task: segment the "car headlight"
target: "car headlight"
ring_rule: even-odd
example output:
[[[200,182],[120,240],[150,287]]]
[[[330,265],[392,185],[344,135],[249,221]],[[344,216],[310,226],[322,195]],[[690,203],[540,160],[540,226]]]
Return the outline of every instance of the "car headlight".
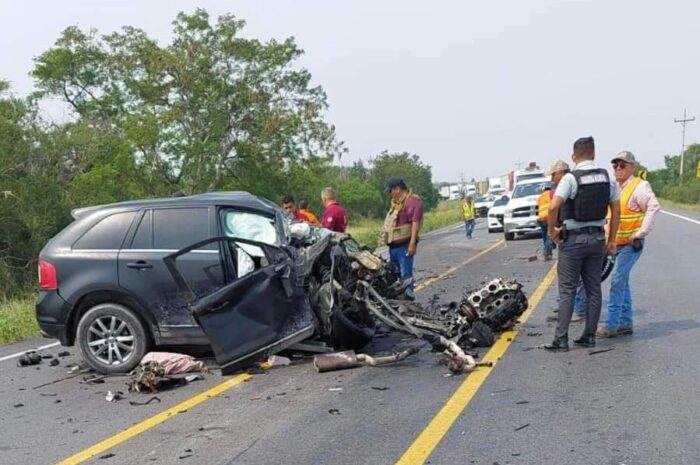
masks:
[[[507,219],[512,219],[513,210],[506,210],[504,213],[504,218]]]

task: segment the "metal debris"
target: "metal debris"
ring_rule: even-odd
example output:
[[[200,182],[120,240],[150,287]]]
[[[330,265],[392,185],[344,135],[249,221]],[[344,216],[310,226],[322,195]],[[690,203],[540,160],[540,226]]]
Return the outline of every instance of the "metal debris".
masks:
[[[589,352],[589,355],[592,355],[599,354],[611,351],[615,349],[615,347],[610,347],[608,348],[601,349],[595,350],[593,350]]]
[[[516,432],[521,430],[531,425],[528,423],[526,424],[525,424],[519,427],[514,430]]]
[[[132,405],[137,406],[141,406],[148,405],[153,402],[157,402],[160,403],[161,401],[160,397],[154,396],[144,402],[133,401],[129,401],[129,404]]]
[[[347,351],[328,354],[315,355],[313,361],[314,366],[319,373],[324,372],[358,367],[362,365],[379,366],[400,361],[418,352],[419,348],[415,347],[389,356],[375,357],[365,354],[357,354],[353,351]]]

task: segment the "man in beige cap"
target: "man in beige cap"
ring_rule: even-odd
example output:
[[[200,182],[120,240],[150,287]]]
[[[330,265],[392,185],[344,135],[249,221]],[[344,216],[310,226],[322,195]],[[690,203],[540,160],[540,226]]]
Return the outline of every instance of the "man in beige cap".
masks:
[[[611,286],[604,325],[597,329],[597,337],[611,337],[619,335],[633,334],[632,301],[629,279],[632,268],[640,257],[644,246],[644,239],[651,231],[655,218],[660,206],[648,182],[633,175],[638,167],[635,156],[630,151],[621,151],[612,160],[615,176],[621,190],[621,220],[615,239],[617,246],[617,257],[611,279]]]

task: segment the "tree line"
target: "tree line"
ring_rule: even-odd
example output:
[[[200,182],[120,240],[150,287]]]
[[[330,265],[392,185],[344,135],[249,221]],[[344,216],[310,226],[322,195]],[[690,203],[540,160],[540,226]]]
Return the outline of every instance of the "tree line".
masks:
[[[63,31],[53,46],[36,58],[32,72],[36,89],[24,98],[13,94],[8,83],[0,80],[0,298],[24,292],[34,283],[37,254],[47,241],[70,222],[72,208],[140,198],[167,197],[177,193],[192,194],[210,191],[244,190],[278,202],[285,194],[306,200],[320,214],[320,190],[328,185],[334,187],[351,218],[381,216],[388,203],[384,185],[390,175],[400,175],[423,199],[427,208],[436,206],[439,196],[432,182],[431,168],[410,152],[385,152],[344,167],[341,158],[349,152],[323,114],[329,106],[322,86],[312,84],[311,73],[295,64],[303,52],[292,39],[265,42],[240,35],[246,23],[231,14],[212,19],[204,9],[189,14],[181,12],[173,22],[172,40],[162,45],[139,29],[127,26],[108,35],[71,26]],[[51,120],[41,106],[58,104],[68,108],[70,116],[66,121]]]
[[[677,202],[691,204],[696,204],[700,203],[700,178],[696,177],[698,163],[700,160],[700,144],[692,144],[685,150],[683,158],[683,176],[680,175],[680,171],[681,159],[680,155],[669,155],[665,156],[665,167],[661,169],[649,172],[648,178],[658,196],[664,198]]]

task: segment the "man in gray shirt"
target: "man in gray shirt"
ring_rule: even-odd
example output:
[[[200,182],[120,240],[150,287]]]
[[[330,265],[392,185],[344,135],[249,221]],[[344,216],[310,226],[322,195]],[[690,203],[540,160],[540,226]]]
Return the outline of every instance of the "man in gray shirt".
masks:
[[[557,325],[554,341],[543,348],[552,351],[568,351],[568,330],[573,311],[576,288],[582,280],[586,295],[585,328],[580,338],[574,340],[575,344],[590,347],[595,346],[595,335],[602,306],[601,275],[605,254],[613,255],[617,252],[615,240],[620,218],[620,192],[615,179],[610,177],[606,170],[598,168],[594,163],[595,147],[593,137],[583,137],[574,142],[572,160],[575,165],[574,170],[563,177],[556,189],[550,205],[548,220],[548,234],[559,247],[558,274],[560,301]],[[608,208],[611,214],[607,242],[604,229]]]

